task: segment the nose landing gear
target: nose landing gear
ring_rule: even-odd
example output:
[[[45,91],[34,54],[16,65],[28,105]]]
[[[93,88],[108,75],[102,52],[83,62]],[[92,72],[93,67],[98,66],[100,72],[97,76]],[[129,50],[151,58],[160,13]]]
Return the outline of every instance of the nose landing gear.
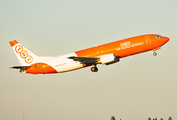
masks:
[[[91,71],[93,72],[97,72],[98,70],[98,69],[95,64],[92,68],[91,66]]]
[[[158,54],[154,51],[153,54],[155,56]]]
[[[158,48],[153,49],[153,55],[156,56],[157,54],[155,51],[160,49],[160,47],[156,47]]]

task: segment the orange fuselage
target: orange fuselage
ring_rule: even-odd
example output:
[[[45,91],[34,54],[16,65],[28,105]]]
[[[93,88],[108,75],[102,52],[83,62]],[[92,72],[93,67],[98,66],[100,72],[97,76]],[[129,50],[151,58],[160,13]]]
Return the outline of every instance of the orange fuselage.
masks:
[[[94,57],[101,56],[101,55],[114,53],[116,57],[124,57],[135,54],[151,50],[158,50],[161,46],[167,42],[168,42],[169,38],[165,37],[155,38],[154,37],[159,35],[157,34],[149,34],[147,35],[143,35],[129,38],[113,42],[109,43],[94,47],[78,51],[74,52],[80,57]]]

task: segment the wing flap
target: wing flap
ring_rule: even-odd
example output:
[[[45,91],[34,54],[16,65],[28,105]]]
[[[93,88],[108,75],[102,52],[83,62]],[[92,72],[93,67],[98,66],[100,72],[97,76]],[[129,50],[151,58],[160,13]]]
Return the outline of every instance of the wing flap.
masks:
[[[75,61],[81,62],[83,64],[90,64],[95,63],[101,58],[95,57],[82,57],[70,56],[72,57],[68,57],[68,59],[71,59]]]

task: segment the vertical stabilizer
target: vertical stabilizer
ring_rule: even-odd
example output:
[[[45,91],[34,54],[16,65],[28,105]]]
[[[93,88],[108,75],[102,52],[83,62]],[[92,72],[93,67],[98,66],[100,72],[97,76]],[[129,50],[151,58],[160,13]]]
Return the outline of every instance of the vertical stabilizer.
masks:
[[[34,63],[39,62],[39,57],[30,51],[22,45],[15,40],[9,42],[12,48],[16,55],[22,66],[28,66]]]

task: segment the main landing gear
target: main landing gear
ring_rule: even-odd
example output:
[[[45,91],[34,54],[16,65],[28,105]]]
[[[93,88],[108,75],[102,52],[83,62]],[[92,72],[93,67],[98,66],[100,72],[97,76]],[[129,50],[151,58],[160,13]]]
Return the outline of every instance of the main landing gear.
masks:
[[[93,72],[97,72],[98,70],[98,69],[95,64],[92,68],[91,66],[91,71]]]

